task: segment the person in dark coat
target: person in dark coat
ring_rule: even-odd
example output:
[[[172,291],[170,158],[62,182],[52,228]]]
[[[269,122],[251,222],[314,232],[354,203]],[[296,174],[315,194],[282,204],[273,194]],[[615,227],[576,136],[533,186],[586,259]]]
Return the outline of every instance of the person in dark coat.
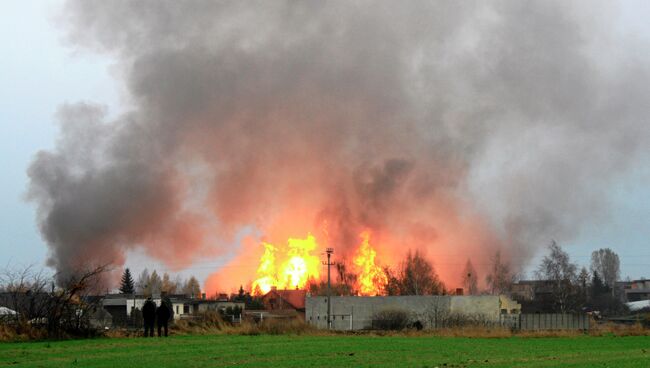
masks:
[[[159,338],[162,334],[162,330],[164,327],[164,336],[167,337],[168,335],[168,323],[172,316],[171,304],[167,301],[163,300],[160,305],[156,310],[157,323],[158,333]]]
[[[156,317],[156,305],[153,301],[151,297],[149,297],[144,304],[142,309],[142,313],[144,322],[144,337],[153,337],[154,333],[154,324]]]

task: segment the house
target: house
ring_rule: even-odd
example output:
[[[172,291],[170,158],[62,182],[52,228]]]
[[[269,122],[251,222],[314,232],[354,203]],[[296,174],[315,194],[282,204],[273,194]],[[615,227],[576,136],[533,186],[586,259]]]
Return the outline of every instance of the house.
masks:
[[[184,295],[179,295],[173,294],[165,296],[170,301],[173,313],[174,320],[178,320],[191,317],[199,313],[203,313],[210,310],[220,311],[224,311],[229,307],[233,308],[237,307],[243,310],[246,304],[242,302],[236,302],[217,300],[212,300],[189,298]],[[147,299],[146,295],[120,294],[108,294],[103,297],[102,303],[103,308],[113,316],[113,321],[114,325],[126,325],[133,318],[132,313],[135,310],[141,311]],[[154,295],[152,298],[156,306],[160,306],[162,299],[160,295]]]
[[[305,309],[305,300],[307,293],[305,290],[287,290],[272,288],[269,292],[262,297],[262,302],[266,310],[293,310],[304,313]]]
[[[625,301],[630,302],[634,302],[646,300],[650,300],[650,279],[641,279],[620,283],[618,284],[622,286],[625,297]]]
[[[554,283],[550,280],[522,280],[512,284],[510,293],[513,298],[519,301],[525,301],[540,300],[552,298]]]
[[[209,300],[199,299],[189,300],[185,302],[184,306],[189,308],[190,311],[189,314],[203,313],[207,311],[218,311],[224,313],[228,308],[233,309],[239,309],[243,311],[245,308],[245,303],[243,302],[228,301],[226,297],[226,299],[213,300]]]
[[[510,295],[513,299],[521,304],[522,311],[525,313],[548,313],[553,311],[554,301],[553,293],[554,287],[553,281],[549,280],[522,280],[512,284]]]

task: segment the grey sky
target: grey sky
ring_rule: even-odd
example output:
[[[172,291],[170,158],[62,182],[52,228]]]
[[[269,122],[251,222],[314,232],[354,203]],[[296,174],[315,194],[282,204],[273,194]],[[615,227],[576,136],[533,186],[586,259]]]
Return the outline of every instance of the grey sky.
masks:
[[[60,9],[61,1],[8,1],[0,5],[0,39],[6,50],[0,62],[0,123],[0,170],[3,180],[0,193],[0,245],[2,249],[0,264],[28,263],[43,264],[47,253],[47,248],[41,239],[35,223],[34,206],[23,201],[27,186],[26,170],[38,150],[51,149],[59,136],[54,115],[61,104],[87,101],[107,105],[109,114],[120,114],[127,99],[120,99],[121,83],[114,78],[113,61],[107,55],[76,51],[62,42],[63,32],[51,19]],[[635,166],[630,172],[619,178],[607,192],[612,205],[609,218],[591,223],[587,221],[577,238],[567,242],[560,240],[576,261],[583,265],[588,263],[591,250],[601,247],[611,247],[621,255],[622,275],[631,277],[650,276],[650,190],[649,185],[650,165],[645,162]],[[638,42],[637,57],[647,60],[649,53],[650,27],[646,21],[650,13],[650,5],[643,1],[625,2],[620,13],[613,12],[612,31],[627,35]],[[194,273],[203,278],[221,263],[217,259],[211,259],[202,264],[190,266],[187,272]],[[137,271],[148,258],[137,251],[126,261]],[[605,61],[608,50],[603,51]],[[610,5],[616,10],[616,2]]]

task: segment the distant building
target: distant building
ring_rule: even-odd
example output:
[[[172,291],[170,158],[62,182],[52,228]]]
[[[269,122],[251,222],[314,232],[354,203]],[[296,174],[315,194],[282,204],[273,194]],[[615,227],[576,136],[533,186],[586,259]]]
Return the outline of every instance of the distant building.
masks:
[[[304,313],[305,309],[305,299],[307,294],[305,290],[285,290],[273,288],[269,292],[262,297],[262,302],[266,310],[293,310]]]
[[[553,291],[554,285],[552,280],[522,280],[512,284],[510,296],[521,305],[523,313],[549,313],[554,311],[554,304]]]
[[[530,301],[551,298],[554,285],[552,280],[522,280],[512,284],[511,289],[511,296],[518,301]]]
[[[634,302],[646,300],[650,300],[650,279],[641,279],[637,280],[616,283],[623,289],[623,294],[626,302]]]
[[[214,300],[189,298],[184,295],[167,295],[171,303],[174,316],[174,320],[189,318],[197,314],[212,310],[217,311],[224,311],[229,307],[233,308],[238,306],[242,311],[245,307],[245,303],[241,302],[234,302],[226,300]],[[113,316],[113,325],[125,325],[132,316],[132,312],[135,310],[141,311],[148,297],[142,295],[108,294],[103,297],[102,303],[103,308]],[[159,306],[162,300],[160,296],[156,296],[152,298],[156,305]]]

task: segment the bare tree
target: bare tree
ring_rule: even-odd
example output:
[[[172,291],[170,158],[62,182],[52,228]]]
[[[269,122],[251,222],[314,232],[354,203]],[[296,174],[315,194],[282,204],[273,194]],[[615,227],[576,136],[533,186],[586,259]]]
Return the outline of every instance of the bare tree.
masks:
[[[76,335],[85,334],[93,330],[91,324],[93,314],[98,311],[102,311],[100,304],[101,297],[98,295],[102,292],[104,285],[104,273],[110,270],[107,265],[92,268],[74,271],[67,270],[65,275],[44,276],[42,271],[34,271],[31,266],[21,270],[5,270],[0,277],[0,282],[4,291],[0,296],[3,303],[18,313],[12,315],[13,320],[11,325],[19,335],[24,330],[32,330],[36,329],[47,332],[49,337],[60,337],[67,333]],[[58,285],[53,281],[57,279]]]
[[[440,328],[444,323],[447,319],[449,315],[449,303],[445,300],[441,298],[437,298],[431,301],[423,313],[419,317],[423,319],[426,323],[428,328]]]
[[[184,285],[183,292],[186,296],[193,297],[200,297],[201,293],[201,290],[200,285],[197,279],[193,276],[191,276]]]
[[[161,290],[163,293],[170,294],[175,294],[177,291],[177,283],[174,281],[172,281],[169,274],[165,272],[163,275],[161,286]]]
[[[24,268],[6,268],[0,275],[0,288],[2,292],[0,295],[0,303],[15,312],[14,314],[9,314],[3,317],[3,322],[10,322],[15,328],[17,333],[20,334],[31,326],[35,326],[44,321],[47,316],[48,300],[48,290],[53,283],[52,279],[44,275],[42,271],[35,270],[33,266],[28,266]]]
[[[160,294],[163,290],[163,279],[159,275],[155,269],[150,274],[149,269],[145,268],[138,277],[136,284],[136,292],[143,295],[150,296],[156,294]],[[171,288],[171,281],[167,286]]]
[[[561,313],[567,312],[574,308],[576,299],[575,296],[576,292],[577,274],[576,275],[577,266],[571,262],[568,254],[553,240],[549,246],[550,253],[544,257],[536,273],[538,279],[552,282],[552,290],[554,302]]]
[[[136,292],[140,294],[148,295],[152,295],[149,291],[149,282],[150,274],[147,268],[145,268],[140,274],[136,282]]]
[[[620,277],[620,263],[619,256],[609,248],[602,248],[591,253],[591,272],[599,274],[605,284],[614,291],[616,282]]]
[[[154,295],[152,294],[157,294],[157,295],[161,294],[162,288],[162,280],[156,270],[154,270],[151,274],[149,278],[148,289],[149,294]]]
[[[354,286],[357,280],[357,275],[353,273],[348,271],[346,261],[338,262],[335,265],[338,276],[339,289],[343,293],[338,295],[352,295],[354,292]]]
[[[397,283],[399,291],[399,295],[437,295],[442,293],[445,288],[439,279],[432,264],[428,262],[417,250],[414,252],[409,251],[405,260],[402,262],[399,273],[396,277],[389,274],[387,274],[390,284],[392,276]],[[393,291],[387,290],[389,294]]]
[[[387,282],[384,289],[387,295],[391,296],[400,295],[400,281],[394,271],[389,267],[385,267],[384,272],[387,278]]]
[[[507,293],[510,291],[514,278],[514,274],[511,270],[509,263],[502,261],[500,251],[498,249],[492,258],[492,262],[489,274],[486,276],[486,280],[490,293],[494,295]]]
[[[59,287],[51,293],[48,304],[47,323],[47,329],[50,334],[58,337],[64,332],[84,333],[91,329],[90,321],[92,313],[101,308],[99,305],[101,299],[93,296],[99,296],[102,292],[104,285],[103,275],[110,270],[109,264],[79,270],[67,274],[66,278],[56,278],[61,281]]]
[[[462,276],[463,283],[463,287],[466,291],[468,295],[478,295],[478,275],[470,259],[468,259],[464,268]]]

